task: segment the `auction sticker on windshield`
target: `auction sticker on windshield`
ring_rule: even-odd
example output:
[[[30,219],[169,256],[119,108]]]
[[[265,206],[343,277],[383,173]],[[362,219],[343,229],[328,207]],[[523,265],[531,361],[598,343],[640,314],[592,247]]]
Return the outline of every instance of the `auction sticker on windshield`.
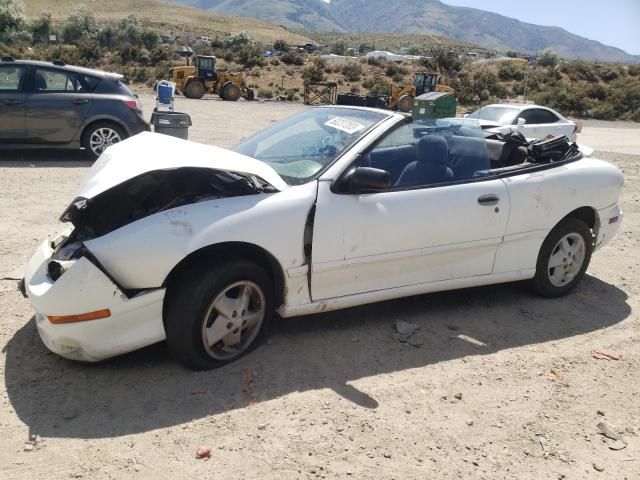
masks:
[[[326,126],[332,127],[350,134],[357,132],[365,128],[365,126],[357,122],[341,117],[334,117],[334,118],[326,122],[325,125]]]

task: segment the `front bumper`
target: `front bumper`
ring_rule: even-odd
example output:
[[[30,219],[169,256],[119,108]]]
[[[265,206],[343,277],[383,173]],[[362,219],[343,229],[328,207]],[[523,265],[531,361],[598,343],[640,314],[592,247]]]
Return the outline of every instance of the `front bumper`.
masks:
[[[41,338],[48,349],[55,353],[72,360],[97,361],[132,351],[166,339],[162,318],[162,309],[165,290],[159,289],[143,292],[129,299],[98,267],[85,257],[78,259],[55,283],[48,274],[48,263],[53,252],[49,241],[45,241],[39,247],[26,266],[24,284],[26,294],[36,311],[36,325]],[[74,323],[52,324],[46,316],[52,315],[59,316],[74,315],[109,308],[111,316],[96,320],[82,321]]]
[[[600,224],[596,241],[595,248],[596,250],[607,244],[615,235],[619,229],[623,219],[623,213],[617,204],[597,211]]]

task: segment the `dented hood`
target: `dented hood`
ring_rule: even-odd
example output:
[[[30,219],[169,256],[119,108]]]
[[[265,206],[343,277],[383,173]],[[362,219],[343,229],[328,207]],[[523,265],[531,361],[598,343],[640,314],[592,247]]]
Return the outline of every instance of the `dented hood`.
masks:
[[[129,179],[151,171],[173,169],[184,167],[197,167],[255,176],[281,191],[286,189],[287,185],[272,167],[262,162],[226,149],[197,143],[155,133],[144,132],[108,148],[93,165],[83,180],[76,196],[89,199],[114,187]]]

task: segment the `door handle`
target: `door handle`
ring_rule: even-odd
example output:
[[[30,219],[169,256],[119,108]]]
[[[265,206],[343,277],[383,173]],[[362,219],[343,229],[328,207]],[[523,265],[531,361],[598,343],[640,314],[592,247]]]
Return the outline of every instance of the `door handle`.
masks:
[[[24,103],[23,101],[15,99],[9,99],[5,101],[6,106],[7,105],[19,105]]]
[[[78,99],[74,99],[73,101],[73,104],[84,104],[88,103],[88,99],[82,98]]]
[[[477,199],[478,203],[479,204],[485,206],[491,206],[495,205],[499,202],[499,198],[497,195],[493,194],[489,194],[481,196]]]

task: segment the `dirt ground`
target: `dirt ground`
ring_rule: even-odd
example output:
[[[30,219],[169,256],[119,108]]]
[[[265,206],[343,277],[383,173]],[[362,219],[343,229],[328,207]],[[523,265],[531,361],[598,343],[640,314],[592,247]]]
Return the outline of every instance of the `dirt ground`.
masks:
[[[155,479],[415,479],[461,478],[576,479],[640,479],[640,202],[640,126],[587,121],[579,141],[597,147],[597,156],[618,165],[625,173],[626,185],[622,201],[625,218],[617,238],[595,255],[586,277],[572,295],[556,300],[540,299],[521,284],[508,284],[414,297],[320,315],[276,321],[269,341],[244,359],[217,371],[193,373],[172,362],[163,343],[98,365],[73,363],[48,352],[37,336],[32,311],[12,280],[41,240],[61,228],[56,219],[71,199],[89,164],[80,153],[0,152],[0,332],[2,389],[0,395],[0,479]],[[192,115],[191,139],[225,146],[305,107],[296,104],[178,100],[178,108]],[[423,344],[416,349],[391,338],[394,322],[401,319],[419,324]],[[598,433],[597,424],[604,422],[622,440],[613,441]],[[209,446],[213,453],[208,461],[195,459],[196,449]],[[619,360],[593,358],[595,349],[614,353]],[[153,99],[143,96],[150,115]]]

